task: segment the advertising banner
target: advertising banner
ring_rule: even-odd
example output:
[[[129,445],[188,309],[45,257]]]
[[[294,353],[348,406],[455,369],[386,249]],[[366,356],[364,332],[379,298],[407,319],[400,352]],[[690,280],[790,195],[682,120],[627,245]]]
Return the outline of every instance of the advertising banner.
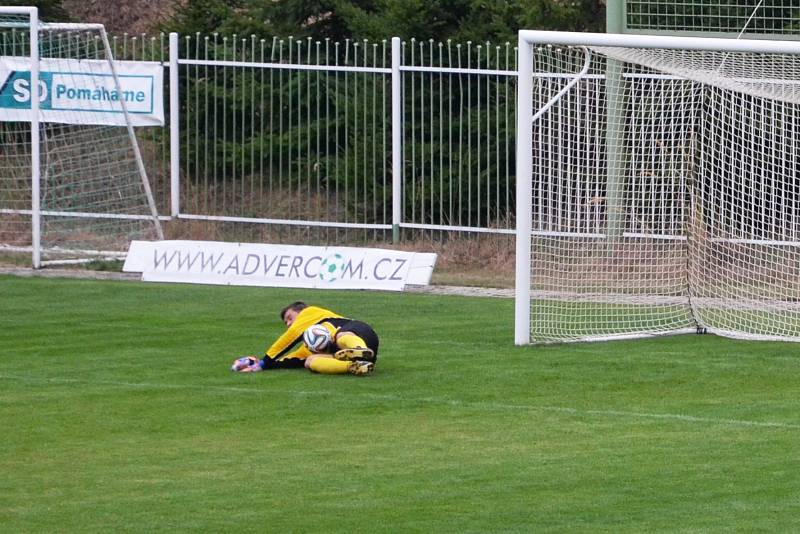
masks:
[[[141,272],[144,281],[254,286],[342,289],[376,289],[402,291],[407,284],[424,285],[429,284],[437,254],[366,248],[301,246],[197,241],[132,241],[123,270],[127,272]]]
[[[155,62],[115,61],[119,84],[118,88],[108,62],[99,60],[40,59],[39,87],[40,117],[42,121],[71,124],[93,124],[125,126],[125,119],[121,101],[125,103],[131,122],[134,126],[164,126],[163,83],[163,67]],[[29,58],[0,56],[0,121],[30,121],[31,91]]]

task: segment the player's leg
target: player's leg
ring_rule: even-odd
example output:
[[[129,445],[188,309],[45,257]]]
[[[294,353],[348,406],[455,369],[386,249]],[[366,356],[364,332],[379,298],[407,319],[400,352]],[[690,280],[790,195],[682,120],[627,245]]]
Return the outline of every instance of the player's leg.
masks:
[[[348,361],[361,360],[375,362],[377,355],[378,345],[379,341],[377,335],[371,327],[365,323],[358,321],[351,321],[341,327],[336,336],[335,342],[339,349],[334,356],[336,359]]]
[[[374,368],[374,363],[366,361],[348,361],[338,360],[328,355],[322,355],[320,354],[306,357],[305,367],[311,371],[322,374],[342,374],[365,375],[371,373]]]
[[[335,359],[346,361],[361,360],[374,360],[374,351],[366,346],[365,340],[351,332],[341,332],[337,337],[336,342],[340,349],[335,352]]]

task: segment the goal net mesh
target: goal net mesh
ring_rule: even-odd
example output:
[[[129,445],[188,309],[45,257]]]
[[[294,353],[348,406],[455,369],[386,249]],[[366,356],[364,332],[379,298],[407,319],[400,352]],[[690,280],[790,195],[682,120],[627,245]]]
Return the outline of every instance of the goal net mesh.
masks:
[[[535,342],[594,340],[694,331],[699,328],[730,337],[800,341],[800,72],[800,57],[785,55],[628,48],[539,46],[532,48],[534,62],[533,99],[534,118],[532,155],[531,338]]]
[[[133,138],[127,129],[119,100],[110,95],[118,85],[110,65],[112,58],[107,56],[102,27],[92,26],[41,24],[39,33],[40,81],[40,186],[39,190],[41,258],[45,261],[60,261],[125,251],[131,239],[157,239],[159,232],[146,191],[145,179],[137,164]],[[32,164],[30,119],[11,112],[30,105],[30,42],[27,16],[0,16],[0,83],[3,87],[0,132],[0,240],[7,248],[30,248],[32,244]],[[91,111],[75,111],[63,102],[66,91],[92,91]],[[119,126],[84,124],[111,114],[123,117]],[[47,114],[57,109],[58,115]]]

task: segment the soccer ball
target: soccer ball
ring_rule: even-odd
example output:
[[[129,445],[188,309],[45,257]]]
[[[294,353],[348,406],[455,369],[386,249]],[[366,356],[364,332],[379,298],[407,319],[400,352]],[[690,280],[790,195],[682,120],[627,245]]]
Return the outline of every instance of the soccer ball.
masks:
[[[316,324],[307,328],[303,334],[303,340],[308,349],[312,352],[316,353],[320,353],[330,344],[332,339],[329,330],[322,325]]]
[[[344,270],[344,257],[338,253],[334,253],[323,259],[321,263],[319,274],[320,279],[327,282],[333,282],[337,280]]]

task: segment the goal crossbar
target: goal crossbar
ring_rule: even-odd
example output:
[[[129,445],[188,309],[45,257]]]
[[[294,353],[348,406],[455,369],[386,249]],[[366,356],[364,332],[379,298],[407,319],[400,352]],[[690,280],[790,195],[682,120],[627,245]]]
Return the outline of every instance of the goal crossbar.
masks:
[[[708,51],[765,53],[770,54],[800,54],[800,41],[763,40],[755,39],[735,39],[703,37],[668,36],[656,35],[614,34],[521,30],[518,34],[520,50],[526,46],[535,45],[594,46],[609,46],[631,48]],[[520,77],[528,65],[519,64]]]

